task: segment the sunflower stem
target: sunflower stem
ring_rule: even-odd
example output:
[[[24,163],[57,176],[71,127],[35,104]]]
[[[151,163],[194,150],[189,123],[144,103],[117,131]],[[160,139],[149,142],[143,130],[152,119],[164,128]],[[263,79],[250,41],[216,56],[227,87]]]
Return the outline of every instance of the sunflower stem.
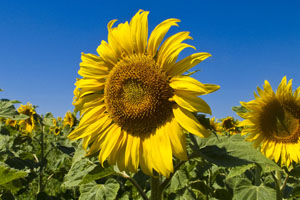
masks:
[[[161,200],[162,198],[162,191],[160,185],[161,187],[160,179],[159,175],[156,173],[152,174],[155,176],[151,176],[151,200]]]
[[[134,178],[128,177],[127,179],[134,185],[144,200],[149,200],[147,196],[141,187],[135,180]]]
[[[40,165],[39,172],[39,176],[38,189],[38,193],[39,193],[43,192],[44,188],[43,181],[43,175],[44,159],[44,128],[45,128],[42,124],[41,127],[42,125],[42,130],[40,134],[40,138],[41,152],[39,164]]]
[[[289,174],[287,174],[285,179],[283,183],[280,188],[282,195],[284,191],[289,177]]]
[[[278,200],[282,200],[282,192],[280,187],[281,185],[281,181],[282,175],[281,171],[277,171],[274,173],[276,173],[274,177],[276,182],[277,182],[276,187],[276,199]]]

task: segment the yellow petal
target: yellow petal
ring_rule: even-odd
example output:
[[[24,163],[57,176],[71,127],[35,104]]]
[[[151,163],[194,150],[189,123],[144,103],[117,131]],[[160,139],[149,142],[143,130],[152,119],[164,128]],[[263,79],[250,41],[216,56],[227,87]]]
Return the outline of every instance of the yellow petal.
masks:
[[[83,138],[89,135],[99,131],[99,133],[102,129],[107,127],[112,121],[109,117],[108,115],[104,115],[103,117],[98,120],[98,121],[91,124],[87,124],[83,126],[79,127],[78,127],[74,130],[68,135],[68,138],[72,140],[76,140],[82,138]]]
[[[190,94],[184,91],[177,91],[179,90],[175,91],[175,96],[174,94],[173,98],[178,105],[186,109],[191,112],[200,112],[204,113],[211,114],[211,110],[209,106],[205,101],[198,97],[192,94]]]
[[[180,75],[182,74],[191,68],[195,66],[207,58],[211,56],[209,53],[195,53],[181,60],[173,65],[167,73],[168,75],[172,77],[173,76]]]
[[[127,139],[128,134],[126,132],[122,131],[123,137],[124,137],[123,139],[123,143],[121,143],[119,149],[117,153],[117,165],[120,171],[124,171],[126,169],[125,160],[125,154]]]
[[[173,168],[172,153],[172,149],[170,141],[170,139],[168,136],[168,131],[170,130],[167,130],[165,125],[157,129],[156,140],[159,148],[157,149],[160,151],[161,157],[162,157],[167,170],[168,170],[168,173],[163,176],[169,177],[170,173],[173,173]]]
[[[126,133],[125,135],[124,133],[121,129],[122,133],[121,132],[120,136],[114,148],[108,158],[108,163],[111,165],[116,165],[118,157],[117,156],[118,153],[120,148],[125,141],[126,137]]]
[[[187,76],[175,76],[177,77],[173,77],[170,81],[170,85],[175,91],[176,92],[177,90],[182,91],[180,90],[192,93],[196,95],[204,95],[215,91],[219,89],[220,87],[220,86],[212,84],[204,84],[191,77]]]
[[[99,160],[102,166],[103,166],[103,163],[110,154],[115,147],[116,143],[118,140],[120,136],[121,132],[121,127],[117,125],[112,125],[106,130],[104,131],[107,132],[102,134],[106,134],[106,138],[103,142],[103,143],[99,156]]]
[[[130,136],[132,137],[131,140],[131,152],[129,152],[130,156],[130,162],[132,167],[132,171],[135,172],[137,171],[139,165],[139,161],[140,151],[139,153],[140,145],[140,137],[138,136]],[[129,135],[128,136],[129,138]]]
[[[166,130],[169,136],[172,148],[172,152],[173,152],[175,156],[181,160],[187,160],[186,145],[186,137],[182,129],[177,122],[175,118],[174,118],[171,120],[172,121],[167,123]]]
[[[273,142],[269,142],[268,149],[267,147],[265,153],[266,157],[271,158],[272,158],[272,156],[274,152],[275,147],[275,143]]]
[[[192,113],[181,107],[177,105],[174,105],[173,108],[173,112],[177,122],[186,130],[191,133],[196,135],[200,137],[208,137],[209,135],[209,131],[202,126],[195,117]]]
[[[131,30],[129,25],[127,21],[124,23],[120,23],[117,27],[112,30],[112,34],[113,34],[116,40],[117,41],[118,41],[120,46],[122,50],[122,53],[127,53],[125,54],[130,55],[132,54],[134,49],[133,44],[133,42],[131,36]]]
[[[176,51],[180,48],[182,48],[181,45],[182,47],[181,42],[187,39],[191,39],[193,38],[189,36],[189,32],[180,32],[173,35],[166,39],[166,40],[161,46],[159,49],[157,57],[157,61],[158,65],[162,67],[164,70],[168,72],[163,66],[164,66],[165,59],[169,57],[172,52]],[[183,47],[183,48],[190,47],[195,47],[188,45],[184,44]],[[181,51],[177,52],[179,53]],[[174,56],[178,56],[178,54],[177,55]]]
[[[180,20],[176,19],[168,19],[162,22],[158,25],[156,27],[152,32],[149,38],[148,46],[147,51],[148,55],[153,56],[153,58],[156,54],[158,48],[163,39],[170,28],[172,26],[178,26],[177,22],[180,22]]]
[[[154,161],[152,159],[152,154],[151,149],[153,148],[151,145],[150,140],[150,136],[141,136],[140,156],[140,165],[143,172],[148,175],[153,175],[153,165]]]
[[[274,157],[275,162],[278,162],[279,159],[281,154],[282,148],[282,143],[281,142],[279,143],[275,143],[274,153],[273,157]]]
[[[133,140],[133,136],[131,134],[127,133],[126,147],[125,152],[125,164],[126,168],[130,170],[132,172],[134,172],[134,167],[133,169],[132,163],[130,159]]]
[[[82,53],[81,60],[82,58],[82,62],[80,64],[80,69],[78,72],[78,74],[86,78],[102,79],[106,77],[109,72],[109,70],[104,61],[98,56],[91,54],[86,54]]]
[[[164,68],[164,71],[168,72],[172,67],[175,63],[181,51],[189,47],[195,49],[195,47],[191,45],[189,45],[185,43],[181,43],[175,46],[166,53],[162,59],[162,60],[160,65],[163,70]]]
[[[105,110],[105,107],[103,103],[101,106],[97,106],[93,107],[87,112],[84,114],[80,120],[79,125],[79,127],[83,125],[88,124],[94,121],[96,122],[97,120],[101,118],[102,114]]]
[[[102,40],[100,45],[98,46],[97,51],[98,53],[105,62],[107,66],[111,68],[116,64],[117,64],[118,60],[118,56],[115,54],[114,50],[110,47],[106,41]]]
[[[80,93],[84,93],[86,91],[99,91],[104,89],[105,81],[106,80],[100,80],[84,78],[83,79],[79,79],[76,83],[75,85],[79,88],[81,89]]]
[[[139,10],[136,14],[132,19],[130,23],[131,32],[132,36],[132,39],[136,53],[139,53],[144,54],[146,50],[148,34],[148,21],[147,17],[149,13],[148,11]]]
[[[157,135],[155,134],[158,134],[156,130],[156,133],[150,135],[151,152],[153,164],[154,169],[159,173],[165,176],[168,174],[168,170],[166,166],[164,160],[164,156],[163,158],[160,149],[161,148],[158,144],[159,140],[158,142]]]

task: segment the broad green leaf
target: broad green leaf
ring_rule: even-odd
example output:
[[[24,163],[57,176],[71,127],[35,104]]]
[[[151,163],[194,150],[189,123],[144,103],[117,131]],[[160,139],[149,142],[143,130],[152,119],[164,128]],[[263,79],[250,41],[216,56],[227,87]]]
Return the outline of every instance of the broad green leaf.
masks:
[[[193,149],[195,154],[206,159],[211,162],[221,166],[232,167],[246,165],[253,163],[259,164],[262,169],[264,173],[281,169],[279,166],[271,160],[267,158],[260,152],[254,148],[250,142],[246,142],[242,136],[238,135],[230,136],[231,137],[225,136],[219,136],[217,137],[213,135],[207,138],[200,138],[196,137],[194,141],[193,139],[194,144]]]
[[[79,200],[115,200],[119,189],[120,187],[119,183],[115,180],[113,179],[109,179],[104,183],[106,184],[98,184],[95,182],[94,181],[80,186],[80,190],[81,196],[80,194]]]
[[[1,99],[0,102],[0,117],[9,118],[14,117],[12,116],[18,115],[18,114],[15,108],[13,103],[8,100],[5,100]]]
[[[242,174],[247,170],[255,166],[254,162],[253,164],[252,162],[251,164],[239,166],[231,168],[228,175],[226,176],[227,180],[229,178],[235,177],[233,176],[238,176]]]
[[[46,113],[44,117],[43,118],[43,124],[47,126],[53,127],[54,126],[53,121],[54,118],[52,113]]]
[[[17,179],[15,180],[14,180],[5,184],[1,185],[0,187],[2,187],[7,190],[13,193],[15,193],[19,191],[23,186],[20,180],[21,179]]]
[[[232,110],[239,113],[244,113],[249,112],[245,107],[241,106],[234,106],[233,105]]]
[[[0,163],[0,185],[3,185],[8,183],[12,181],[17,179],[26,177],[28,173],[29,172],[14,169],[9,167],[5,164],[4,163]]]
[[[0,102],[0,117],[12,119],[17,120],[27,119],[29,117],[27,116],[22,114],[21,116],[16,110],[14,106],[14,103],[20,103],[17,101],[10,101],[5,99],[1,99]]]
[[[106,168],[102,168],[100,165],[97,165],[94,169],[84,176],[82,182],[79,184],[85,184],[90,182],[93,181],[109,176],[115,173],[112,167],[111,166]]]
[[[65,176],[63,185],[67,188],[69,188],[77,186],[81,183],[84,177],[85,176],[97,166],[97,165],[92,163],[86,158],[77,162],[72,165],[70,170],[69,171]]]
[[[240,185],[234,189],[234,195],[233,199],[236,200],[269,200],[276,199],[276,190],[273,189],[269,187],[267,187],[263,185],[258,186],[252,185]]]
[[[188,180],[189,181],[185,171],[183,170],[177,170],[171,180],[170,186],[169,189],[170,191],[174,191],[184,188],[188,184]]]
[[[3,151],[7,150],[8,149],[12,146],[12,142],[13,142],[11,137],[7,135],[4,135],[0,134],[0,152]]]
[[[63,186],[66,186],[64,187],[69,188],[77,186],[82,182],[84,176],[85,176],[94,169],[97,165],[90,161],[89,160],[88,158],[85,158],[85,152],[83,148],[82,150],[82,145],[80,144],[77,149],[74,155],[71,168],[65,176]]]

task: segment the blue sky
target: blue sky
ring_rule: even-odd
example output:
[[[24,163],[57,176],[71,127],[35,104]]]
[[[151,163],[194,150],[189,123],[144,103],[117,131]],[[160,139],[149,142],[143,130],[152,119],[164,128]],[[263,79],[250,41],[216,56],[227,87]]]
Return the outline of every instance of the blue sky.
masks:
[[[172,28],[168,35],[180,31],[190,31],[190,35],[195,39],[186,42],[195,46],[198,52],[209,52],[213,56],[192,69],[201,69],[194,77],[204,83],[212,83],[221,85],[221,90],[203,97],[212,108],[213,116],[220,118],[228,116],[236,116],[231,107],[239,104],[240,101],[248,101],[254,98],[253,93],[267,78],[275,90],[284,75],[289,79],[293,78],[294,89],[300,85],[300,2],[295,0],[287,1],[200,1],[112,1],[44,1],[16,0],[14,1],[0,1],[0,57],[1,61],[0,88],[5,90],[1,94],[0,98],[17,99],[25,104],[29,102],[38,106],[37,113],[42,114],[50,111],[56,116],[63,116],[67,110],[73,110],[72,103],[74,84],[79,69],[80,57],[81,52],[96,54],[96,49],[102,40],[107,40],[107,32],[106,25],[112,19],[117,19],[121,22],[128,21],[140,9],[149,10],[149,32],[159,23],[168,18],[177,18],[181,20],[179,27]],[[194,50],[187,50],[183,52],[182,57],[194,52]]]

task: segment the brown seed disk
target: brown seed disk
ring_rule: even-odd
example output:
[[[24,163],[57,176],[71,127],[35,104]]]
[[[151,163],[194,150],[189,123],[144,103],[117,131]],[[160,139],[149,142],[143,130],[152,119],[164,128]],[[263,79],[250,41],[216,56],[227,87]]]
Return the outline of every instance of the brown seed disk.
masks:
[[[268,103],[262,108],[260,116],[260,128],[263,133],[270,139],[276,142],[289,143],[298,143],[300,136],[300,121],[299,116],[299,112],[298,114],[299,108],[294,104],[289,104],[292,102],[281,102],[277,99],[272,100],[274,101]],[[294,107],[296,109],[290,109]]]
[[[172,104],[168,99],[173,96],[173,90],[169,85],[169,77],[156,65],[154,59],[145,55],[134,55],[132,56],[123,58],[111,71],[107,80],[104,93],[105,95],[105,101],[108,111],[114,122],[121,126],[125,130],[133,134],[145,134],[150,133],[160,126],[164,124],[172,114]]]

